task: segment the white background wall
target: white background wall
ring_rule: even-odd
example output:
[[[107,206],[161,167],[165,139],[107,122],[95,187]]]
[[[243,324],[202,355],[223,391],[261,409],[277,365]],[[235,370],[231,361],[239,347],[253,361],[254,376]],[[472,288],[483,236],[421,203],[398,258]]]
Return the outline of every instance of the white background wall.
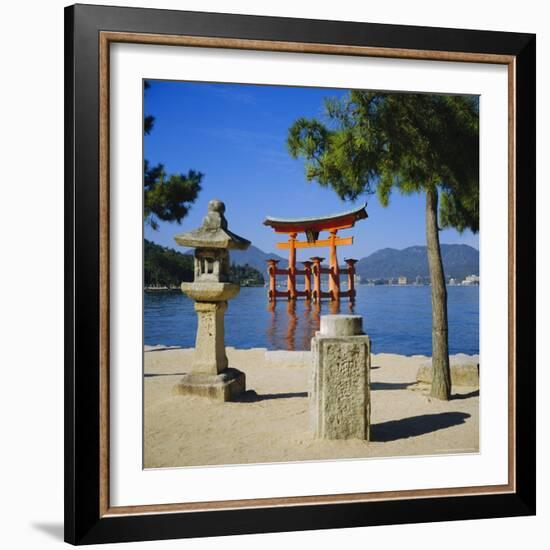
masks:
[[[0,504],[0,540],[3,548],[48,548],[62,545],[63,496],[63,310],[63,7],[67,3],[59,0],[26,2],[5,1],[1,8],[0,157],[2,161],[0,189]],[[543,402],[545,385],[549,383],[550,355],[543,345],[550,329],[547,315],[550,286],[545,279],[550,271],[549,245],[550,221],[547,210],[550,203],[548,150],[550,146],[548,105],[542,99],[550,97],[550,18],[541,0],[486,2],[471,0],[448,2],[433,0],[370,2],[303,0],[299,2],[288,0],[257,2],[246,0],[130,1],[102,1],[106,4],[372,22],[468,28],[537,33],[538,61],[538,244],[538,428],[538,517],[232,537],[185,541],[186,548],[199,549],[295,548],[302,545],[320,548],[395,548],[448,550],[486,545],[499,549],[548,548],[550,513],[550,478],[547,472],[549,432],[549,401]],[[174,548],[182,546],[181,541],[138,543],[144,548]],[[520,361],[519,368],[535,368]]]

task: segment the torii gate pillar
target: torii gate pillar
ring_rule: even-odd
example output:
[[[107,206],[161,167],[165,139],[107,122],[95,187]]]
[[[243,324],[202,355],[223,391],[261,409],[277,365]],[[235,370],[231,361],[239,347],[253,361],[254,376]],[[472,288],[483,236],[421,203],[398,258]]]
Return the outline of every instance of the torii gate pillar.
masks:
[[[337,238],[337,230],[334,229],[329,231],[330,235],[329,240],[330,244],[329,269],[330,267],[329,284],[329,291],[331,295],[331,299],[338,301],[340,298],[340,272],[338,264],[336,240]]]

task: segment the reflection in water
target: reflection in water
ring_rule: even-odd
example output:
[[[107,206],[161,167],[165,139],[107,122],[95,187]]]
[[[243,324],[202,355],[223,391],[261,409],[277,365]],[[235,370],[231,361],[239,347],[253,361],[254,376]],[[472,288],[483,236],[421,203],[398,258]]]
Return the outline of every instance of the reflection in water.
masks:
[[[334,301],[326,302],[296,301],[280,302],[269,302],[266,309],[270,314],[270,319],[266,329],[266,336],[271,349],[285,349],[290,351],[310,349],[310,340],[319,329],[321,314],[339,314],[342,308],[340,302]],[[355,305],[351,302],[347,302],[347,309],[353,314]]]
[[[285,342],[287,350],[295,350],[295,339],[296,327],[298,322],[298,318],[296,314],[296,302],[293,300],[287,302],[287,326]]]
[[[432,355],[431,332],[431,287],[422,285],[358,285],[357,296],[352,312],[363,316],[363,329],[371,337],[374,353],[384,352],[411,355],[415,354]],[[225,345],[240,348],[264,347],[272,350],[285,349],[288,323],[287,301],[282,299],[268,306],[266,292],[263,287],[243,287],[235,299],[230,303],[225,320]],[[192,301],[180,292],[145,292],[144,297],[144,344],[151,345],[194,347],[198,319]],[[479,286],[448,286],[449,353],[479,354]],[[338,304],[324,301],[320,304],[299,299],[295,305],[295,350],[309,350],[311,338],[319,326],[320,316],[329,314],[337,309]],[[350,304],[347,300],[342,300],[340,306],[342,314],[348,313]]]
[[[320,302],[315,302],[313,305],[311,317],[312,324],[318,328],[320,324],[321,309],[321,305]]]
[[[267,310],[270,314],[268,323],[266,325],[266,337],[269,344],[270,349],[274,349],[277,340],[276,335],[276,329],[278,322],[277,315],[276,302],[268,302],[267,306]]]
[[[302,317],[305,329],[302,333],[302,338],[301,349],[309,349],[311,336],[310,336],[315,330],[314,326],[317,319],[317,327],[318,325],[318,314],[315,318],[312,312],[312,305],[311,301],[307,300],[304,304],[304,311]],[[314,308],[316,307],[314,303]]]

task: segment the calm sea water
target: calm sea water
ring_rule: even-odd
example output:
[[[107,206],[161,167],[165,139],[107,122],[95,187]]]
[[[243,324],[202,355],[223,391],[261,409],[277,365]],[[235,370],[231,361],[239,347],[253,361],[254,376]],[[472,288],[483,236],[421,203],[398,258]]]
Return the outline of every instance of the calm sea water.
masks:
[[[281,300],[274,305],[267,303],[266,288],[242,288],[240,294],[229,302],[225,323],[226,335],[226,345],[239,348],[262,347],[270,349],[309,350],[311,337],[318,328],[321,314],[353,312],[362,315],[365,332],[371,337],[374,353],[387,352],[409,355],[420,354],[431,355],[431,302],[429,286],[370,286],[359,285],[355,304],[352,308],[348,301],[341,301],[339,310],[334,303],[324,302],[320,305],[299,300],[295,303]],[[194,347],[196,327],[196,316],[192,301],[180,292],[168,293],[159,292],[144,294],[144,343],[148,345],[175,345],[185,347]],[[451,353],[479,354],[479,286],[449,286],[448,292],[449,347]]]

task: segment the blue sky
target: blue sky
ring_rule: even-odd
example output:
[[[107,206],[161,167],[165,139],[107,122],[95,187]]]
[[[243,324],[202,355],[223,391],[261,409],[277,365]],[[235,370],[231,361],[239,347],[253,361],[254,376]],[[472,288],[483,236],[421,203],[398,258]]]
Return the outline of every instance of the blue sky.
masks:
[[[153,165],[162,161],[168,173],[183,172],[193,169],[204,173],[203,189],[188,215],[181,224],[160,222],[158,231],[145,226],[145,237],[165,246],[178,248],[172,237],[177,233],[198,227],[202,222],[209,199],[218,198],[226,202],[226,216],[231,230],[252,241],[254,245],[268,253],[276,252],[275,243],[283,239],[261,223],[267,215],[289,218],[322,215],[348,210],[366,199],[369,218],[358,222],[354,228],[340,232],[341,236],[354,235],[354,245],[341,248],[340,256],[361,258],[379,249],[388,247],[401,249],[411,245],[425,245],[424,195],[402,196],[394,192],[387,208],[381,207],[375,196],[361,197],[356,203],[342,202],[331,188],[322,188],[316,182],[309,183],[305,180],[303,161],[289,158],[285,142],[288,128],[299,117],[322,116],[323,97],[344,95],[347,91],[334,89],[160,81],[151,81],[151,86],[144,94],[144,113],[155,117],[154,129],[144,140],[144,155]],[[464,243],[478,248],[478,236],[466,231],[461,235],[452,229],[440,232],[441,243]],[[320,252],[315,249],[298,250],[299,260]]]

